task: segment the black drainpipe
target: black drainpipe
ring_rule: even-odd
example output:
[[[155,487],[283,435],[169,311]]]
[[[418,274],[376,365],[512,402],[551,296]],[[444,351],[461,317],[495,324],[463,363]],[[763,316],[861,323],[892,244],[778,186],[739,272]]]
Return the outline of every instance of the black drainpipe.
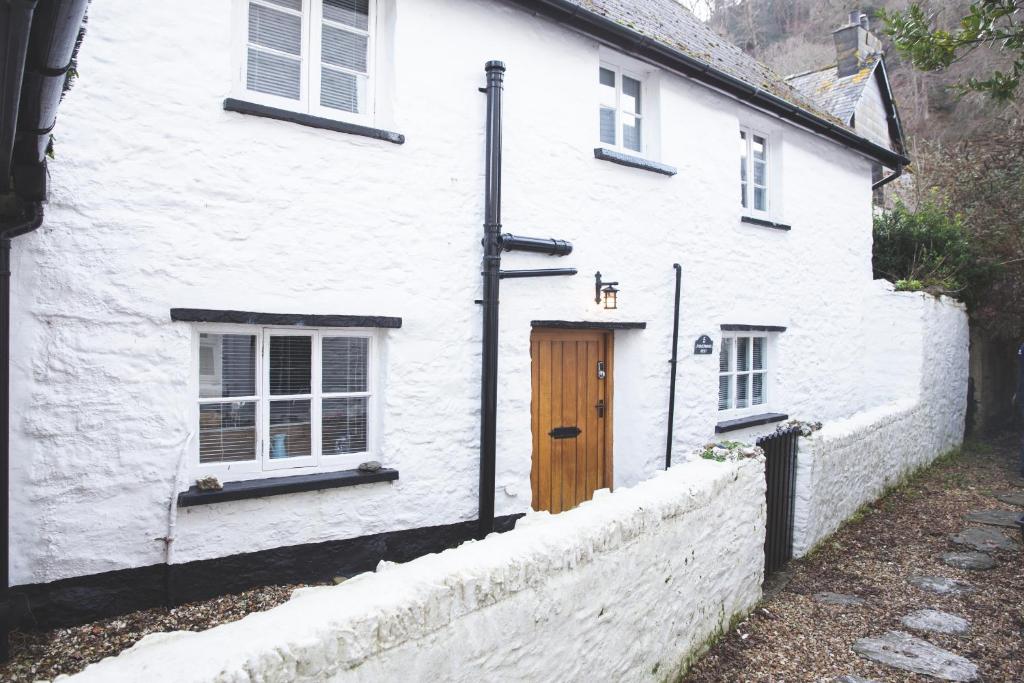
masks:
[[[673,267],[675,271],[675,296],[673,326],[672,346],[669,401],[665,464],[666,471],[672,463],[673,432],[675,405],[678,352],[678,342],[682,269],[680,264],[676,263]]]
[[[496,425],[500,263],[502,140],[502,97],[505,66],[501,61],[490,61],[486,63],[487,84],[485,206],[483,273],[483,311],[480,462],[479,497],[479,523],[478,536],[482,538],[494,530],[494,500],[496,457]]]
[[[494,495],[495,489],[499,311],[499,280],[576,274],[576,269],[568,268],[501,271],[501,251],[522,251],[563,257],[572,252],[572,245],[567,241],[555,239],[522,237],[501,233],[502,143],[502,100],[505,65],[500,61],[488,61],[485,66],[487,86],[481,90],[487,94],[484,249],[482,274],[483,278],[483,299],[477,302],[483,305],[480,456],[478,539],[494,531]]]
[[[897,166],[893,173],[883,178],[872,185],[872,192],[895,180],[901,176],[903,172],[903,166]]]

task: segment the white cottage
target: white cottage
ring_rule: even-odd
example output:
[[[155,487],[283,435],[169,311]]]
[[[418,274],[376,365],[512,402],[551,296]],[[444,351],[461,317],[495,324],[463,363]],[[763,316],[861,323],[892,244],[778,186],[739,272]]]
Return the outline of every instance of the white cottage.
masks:
[[[898,172],[906,163],[894,108],[882,111],[890,136],[863,132],[715,35],[674,0],[235,0],[160,2],[93,2],[76,83],[61,105],[42,227],[12,242],[10,465],[10,584],[39,624],[66,623],[273,582],[324,580],[373,568],[381,559],[405,560],[473,537],[481,516],[503,530],[529,510],[562,511],[590,498],[597,489],[632,486],[666,466],[666,446],[680,459],[719,435],[748,442],[789,416],[826,421],[850,417],[917,390],[922,331],[886,308],[895,296],[871,279],[872,168]],[[482,271],[487,107],[485,62],[504,62],[502,232],[565,240],[573,250],[566,256],[503,252],[501,269],[575,268],[576,276],[506,279],[501,283],[493,481],[481,462]],[[679,301],[674,430],[667,434],[674,314]]]

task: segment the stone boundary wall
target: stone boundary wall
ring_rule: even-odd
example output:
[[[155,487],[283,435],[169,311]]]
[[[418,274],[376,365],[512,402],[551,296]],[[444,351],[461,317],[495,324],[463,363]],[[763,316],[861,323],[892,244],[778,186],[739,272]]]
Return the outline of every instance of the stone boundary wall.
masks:
[[[826,423],[821,431],[800,440],[794,515],[794,555],[799,558],[812,550],[820,541],[832,533],[861,506],[878,498],[889,487],[962,443],[966,410],[969,353],[968,319],[962,305],[945,298],[939,299],[923,294],[899,294],[897,304],[890,293],[879,298],[877,304],[903,310],[892,326],[879,326],[886,338],[878,341],[879,348],[899,337],[905,348],[899,350],[904,361],[912,357],[914,362],[891,368],[889,382],[898,374],[917,378],[917,396],[902,398],[842,420]],[[896,380],[894,398],[902,392]],[[873,375],[869,372],[864,374],[869,382]]]
[[[512,531],[399,565],[383,563],[376,572],[360,575],[338,586],[299,590],[287,604],[204,632],[152,634],[126,652],[93,665],[78,675],[57,679],[84,683],[225,681],[534,680],[670,680],[680,673],[735,616],[749,612],[761,597],[766,510],[763,458],[727,463],[698,460],[681,463],[632,488],[599,493],[593,501],[558,516],[532,512]]]

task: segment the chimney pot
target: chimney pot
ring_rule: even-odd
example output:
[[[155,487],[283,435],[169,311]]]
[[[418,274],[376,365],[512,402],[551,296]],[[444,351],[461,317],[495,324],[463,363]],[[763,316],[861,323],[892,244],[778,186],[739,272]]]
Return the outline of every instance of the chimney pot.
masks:
[[[857,25],[861,23],[861,11],[858,9],[850,12],[849,15],[849,25]]]
[[[859,23],[862,28],[866,31],[870,31],[869,18],[867,14],[861,14]]]

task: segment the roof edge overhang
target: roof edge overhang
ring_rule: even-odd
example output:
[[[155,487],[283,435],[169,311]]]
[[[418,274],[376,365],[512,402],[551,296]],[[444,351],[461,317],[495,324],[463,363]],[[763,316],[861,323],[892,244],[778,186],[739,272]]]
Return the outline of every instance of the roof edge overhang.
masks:
[[[754,86],[604,16],[583,8],[567,0],[507,0],[512,3],[539,15],[547,17],[639,59],[660,65],[705,84],[728,95],[834,141],[890,168],[903,167],[911,162],[907,157],[863,138],[843,127],[799,107],[763,89]]]

